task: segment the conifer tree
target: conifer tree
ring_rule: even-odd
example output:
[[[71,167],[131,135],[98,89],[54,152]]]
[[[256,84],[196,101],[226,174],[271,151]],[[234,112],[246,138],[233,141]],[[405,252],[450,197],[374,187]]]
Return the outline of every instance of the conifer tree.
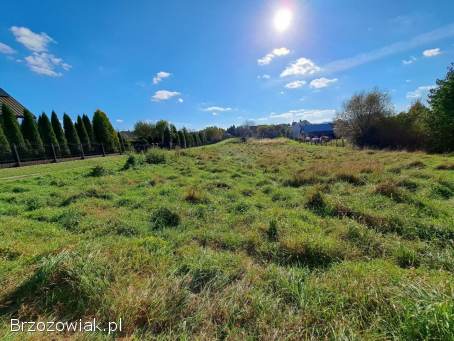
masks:
[[[11,156],[11,149],[8,141],[4,133],[1,124],[0,127],[0,160],[5,160],[10,158]]]
[[[200,133],[196,132],[193,134],[195,142],[197,146],[201,146],[202,145],[199,134]]]
[[[23,113],[24,117],[21,126],[21,131],[25,141],[26,141],[30,144],[31,148],[29,151],[32,155],[44,155],[44,146],[41,137],[39,133],[37,124],[33,114],[26,109],[25,108]]]
[[[52,155],[52,144],[55,150],[58,155],[60,154],[60,149],[59,144],[51,123],[47,115],[43,112],[41,116],[38,119],[38,129],[46,151],[48,155]]]
[[[74,125],[70,117],[65,113],[63,116],[63,124],[65,133],[66,141],[67,139],[68,146],[72,155],[78,155],[81,153],[80,144],[80,140]]]
[[[191,134],[188,132],[186,128],[183,128],[184,138],[185,136],[186,147],[189,148],[193,146],[193,142]]]
[[[89,118],[85,113],[82,117],[82,120],[84,124],[86,130],[91,144],[95,144],[96,143],[93,130],[92,124]]]
[[[172,144],[172,141],[171,132],[168,125],[167,125],[164,130],[163,139],[163,146],[166,148],[171,148]]]
[[[107,116],[104,112],[98,110],[94,113],[93,120],[93,126],[94,136],[97,143],[103,143],[104,147],[107,152],[114,152],[118,151],[119,146],[119,142],[117,134]]]
[[[27,150],[25,141],[22,134],[18,121],[15,115],[9,108],[9,107],[2,103],[3,130],[11,147],[15,145],[17,149],[20,154],[26,153]]]
[[[61,154],[64,156],[70,155],[70,152],[65,134],[62,127],[57,115],[53,110],[51,116],[51,121],[52,127],[57,138]]]
[[[186,143],[185,136],[182,130],[179,130],[178,133],[179,139],[179,143],[180,141],[179,146],[182,148],[186,148]]]
[[[75,127],[78,134],[80,141],[83,146],[84,150],[87,151],[91,150],[91,142],[84,123],[81,117],[79,115],[75,124]]]

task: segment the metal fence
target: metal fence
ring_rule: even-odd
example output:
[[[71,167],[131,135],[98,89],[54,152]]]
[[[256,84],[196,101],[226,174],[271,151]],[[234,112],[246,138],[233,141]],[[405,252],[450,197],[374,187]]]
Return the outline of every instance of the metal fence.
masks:
[[[129,148],[121,147],[120,150],[109,150],[102,144],[89,144],[91,145],[81,144],[77,145],[71,144],[68,145],[68,150],[62,150],[59,146],[51,145],[38,146],[30,145],[20,147],[13,144],[10,152],[2,152],[0,149],[0,168],[19,167],[27,165],[50,163],[89,158],[89,157],[104,156],[112,154],[120,154],[129,151]]]

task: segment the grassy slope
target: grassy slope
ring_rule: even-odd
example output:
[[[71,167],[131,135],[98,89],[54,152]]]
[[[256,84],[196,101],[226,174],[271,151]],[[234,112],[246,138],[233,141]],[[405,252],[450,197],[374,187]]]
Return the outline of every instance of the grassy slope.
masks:
[[[96,317],[103,322],[123,318],[124,335],[138,338],[155,336],[172,339],[176,337],[219,338],[296,339],[316,337],[403,338],[407,339],[434,338],[448,339],[454,335],[454,246],[454,171],[436,167],[454,165],[454,158],[419,153],[359,151],[343,148],[300,145],[286,140],[258,141],[242,144],[232,140],[215,145],[178,152],[168,152],[166,163],[121,170],[126,157],[104,158],[0,171],[0,322],[0,336],[15,339],[7,330],[10,315],[18,316],[25,320],[54,320]],[[166,217],[156,213],[158,208],[166,208],[180,216],[179,226],[167,227],[156,224]],[[110,173],[96,178],[88,175],[94,165],[102,165]]]

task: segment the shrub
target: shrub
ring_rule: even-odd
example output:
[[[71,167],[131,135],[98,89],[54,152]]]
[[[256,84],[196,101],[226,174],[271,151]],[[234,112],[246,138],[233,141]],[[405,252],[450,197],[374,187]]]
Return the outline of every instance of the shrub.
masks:
[[[108,174],[109,173],[107,169],[104,167],[100,165],[95,165],[90,171],[88,175],[92,177],[100,177]]]
[[[131,168],[135,168],[143,164],[143,159],[141,158],[137,155],[133,154],[129,154],[127,158],[123,167],[123,170],[127,170]]]
[[[164,152],[156,149],[153,149],[148,152],[147,153],[145,157],[145,162],[147,162],[149,164],[162,164],[166,162],[166,156]]]
[[[157,230],[162,229],[168,227],[177,227],[180,223],[180,218],[178,214],[173,212],[167,208],[163,207],[156,209],[153,213],[151,217],[151,227],[153,230]]]

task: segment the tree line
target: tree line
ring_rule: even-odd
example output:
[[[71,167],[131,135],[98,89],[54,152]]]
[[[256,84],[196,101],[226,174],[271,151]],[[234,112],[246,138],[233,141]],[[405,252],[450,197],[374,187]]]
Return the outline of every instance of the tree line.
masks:
[[[7,105],[3,104],[0,119],[0,158],[7,158],[11,156],[15,147],[20,156],[32,157],[52,156],[54,153],[60,157],[79,155],[84,152],[99,151],[100,145],[107,154],[127,149],[128,142],[120,133],[115,131],[107,115],[100,110],[95,111],[91,120],[87,115],[78,116],[75,122],[65,113],[62,120],[63,126],[56,113],[52,110],[51,119],[44,112],[36,119],[34,115],[25,108],[21,124],[13,112]]]
[[[436,86],[430,90],[427,107],[419,99],[412,104],[408,111],[405,111],[395,114],[389,95],[378,90],[358,93],[352,96],[344,105],[335,122],[335,131],[337,135],[349,139],[354,145],[361,147],[418,150],[426,150],[432,152],[454,152],[454,63],[449,67],[445,78],[436,81]]]
[[[135,142],[141,144],[154,144],[167,149],[178,147],[183,148],[187,148],[205,145],[215,143],[220,141],[226,137],[224,129],[216,127],[208,127],[202,130],[196,131],[190,131],[185,128],[179,130],[172,124],[164,120],[160,120],[155,123],[140,121],[135,124],[133,134],[136,139]]]

